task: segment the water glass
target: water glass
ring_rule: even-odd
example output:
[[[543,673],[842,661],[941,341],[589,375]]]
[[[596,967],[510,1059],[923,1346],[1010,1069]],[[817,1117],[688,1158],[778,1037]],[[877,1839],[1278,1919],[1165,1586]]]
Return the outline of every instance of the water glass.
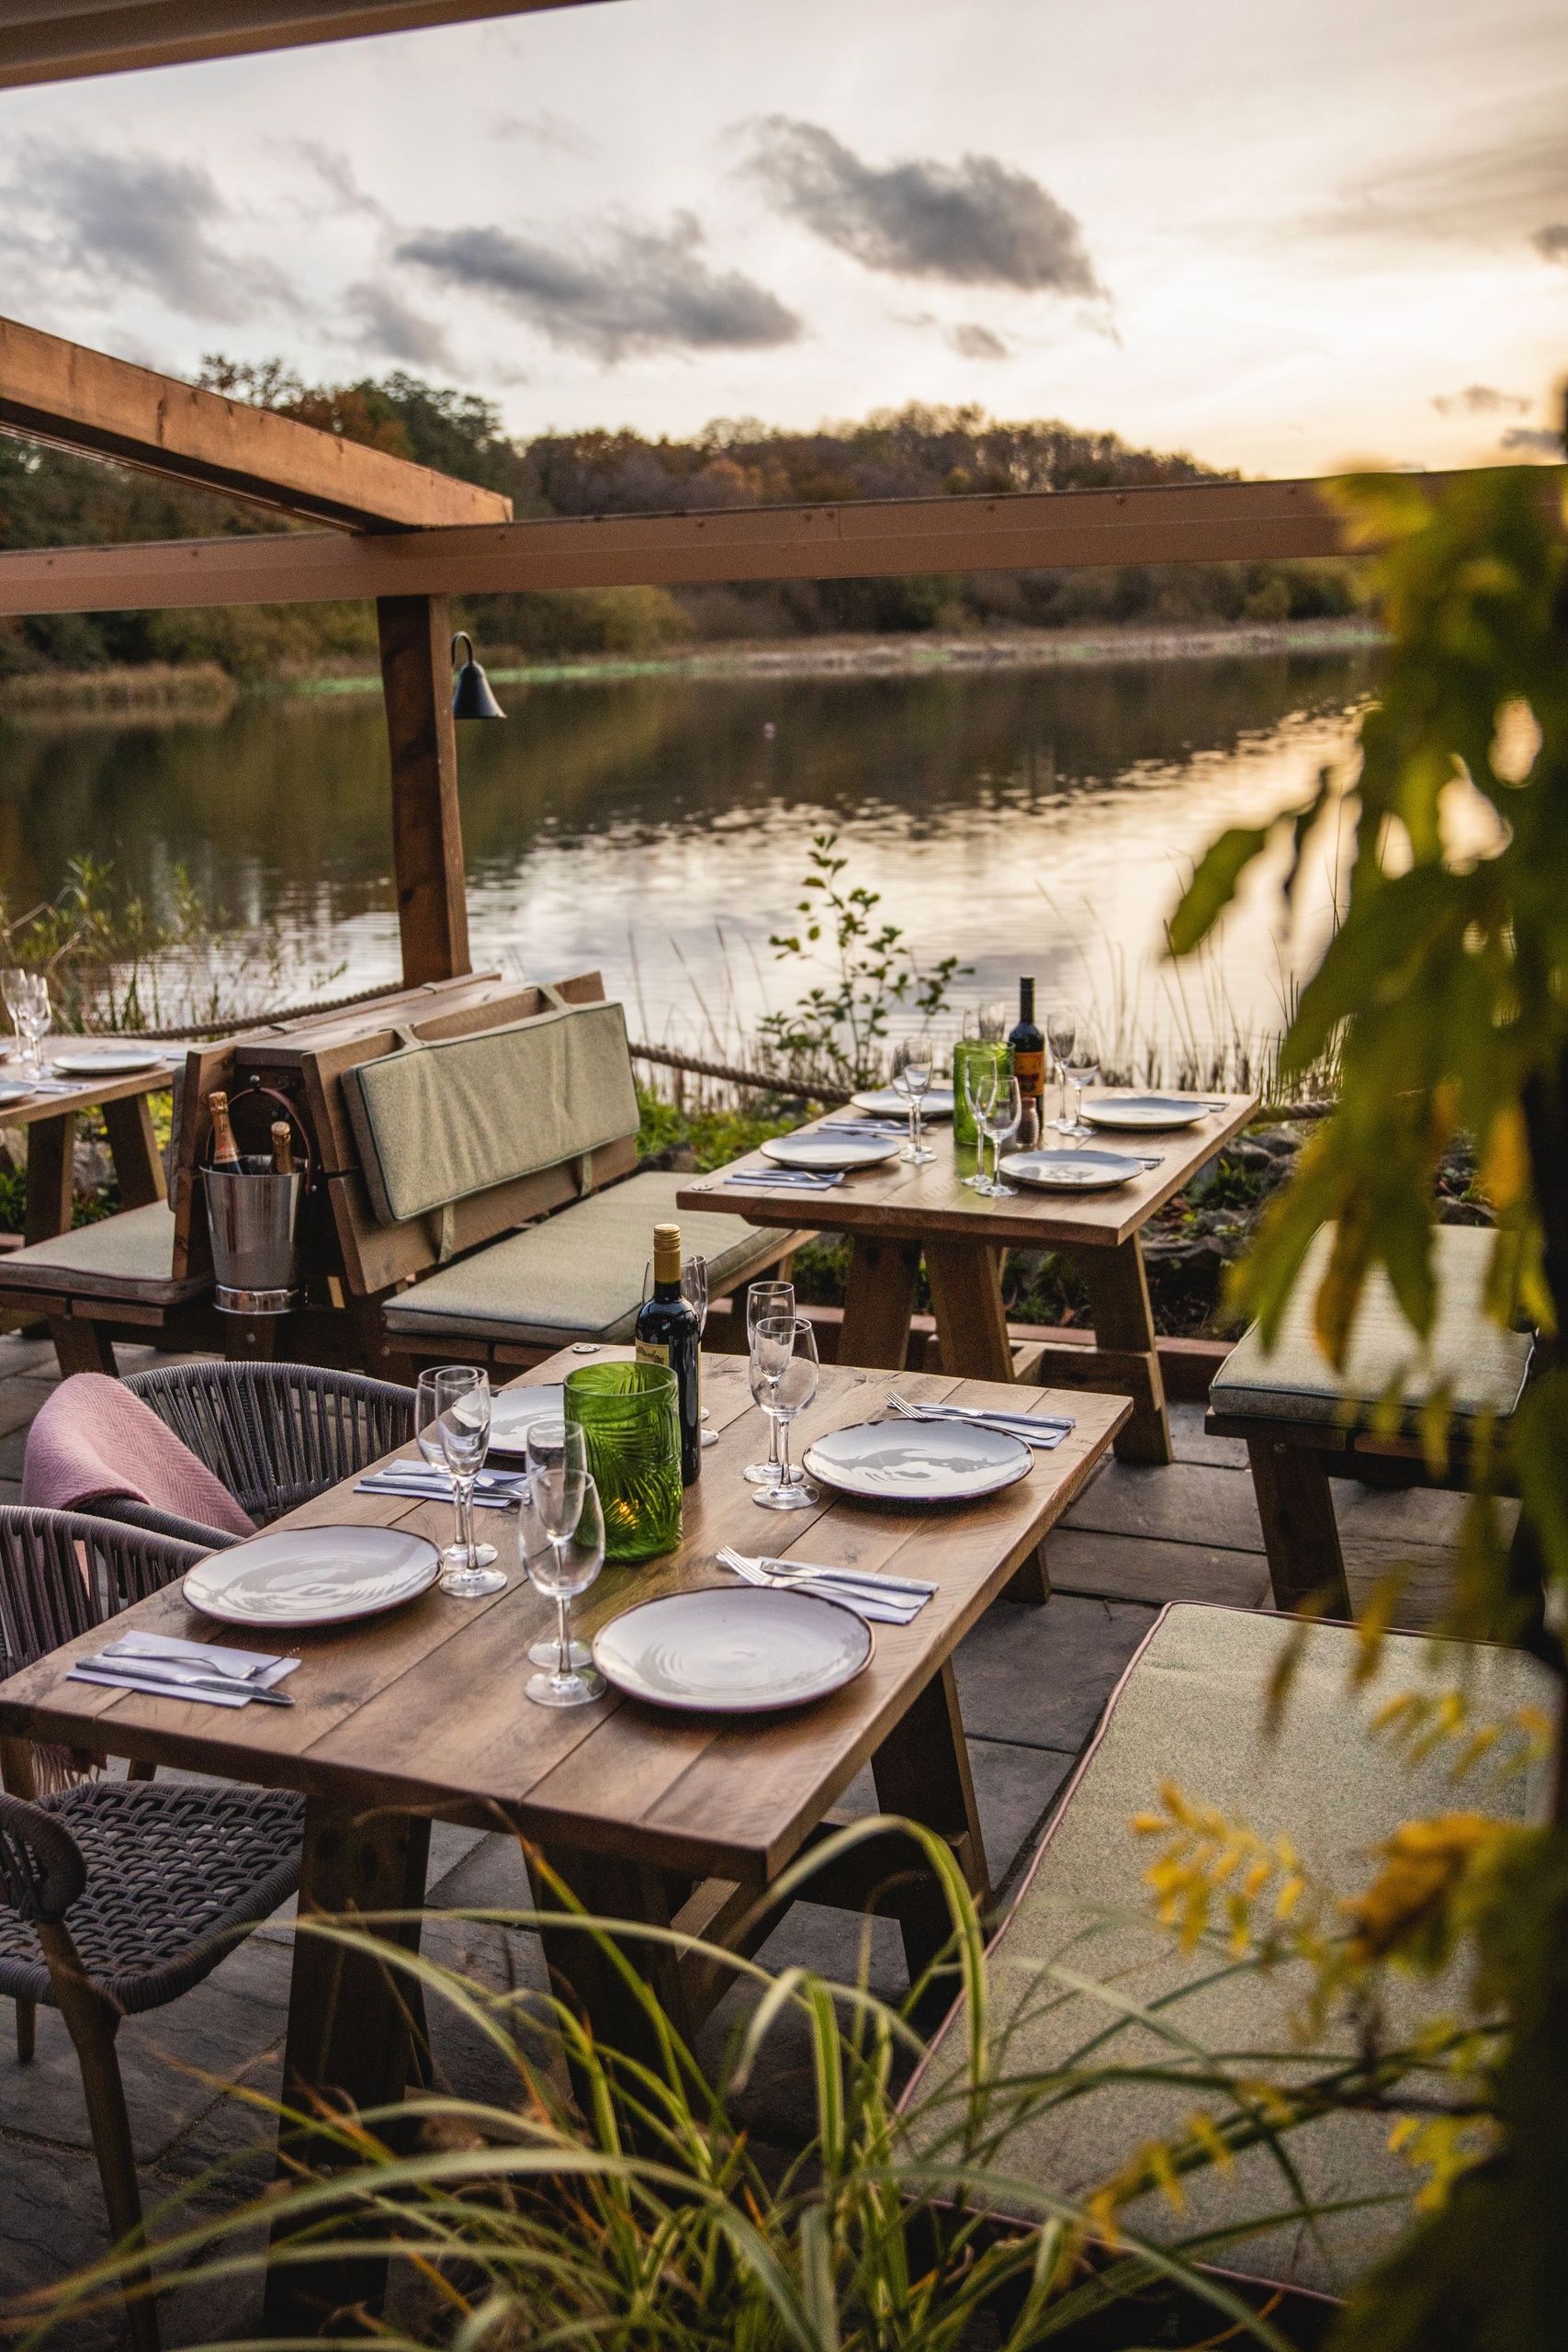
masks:
[[[759,1325],[773,1317],[794,1317],[796,1310],[795,1289],[792,1282],[773,1281],[750,1284],[747,1295],[747,1327],[749,1349],[752,1346]],[[747,1482],[755,1486],[771,1486],[779,1482],[780,1473],[776,1425],[770,1424],[770,1451],[766,1461],[748,1464],[742,1474]]]
[[[1080,1033],[1066,1069],[1066,1079],[1074,1090],[1075,1100],[1072,1119],[1063,1131],[1082,1137],[1093,1136],[1097,1131],[1083,1116],[1082,1103],[1085,1088],[1098,1083],[1100,1076],[1100,1060],[1093,1041]]]
[[[1060,1113],[1049,1125],[1055,1130],[1064,1133],[1074,1132],[1068,1110],[1067,1064],[1077,1042],[1077,1017],[1069,1009],[1060,1008],[1047,1015],[1046,1040],[1053,1065],[1061,1085]]]
[[[415,1430],[420,1452],[432,1466],[447,1471],[452,1479],[456,1521],[456,1541],[442,1552],[441,1589],[453,1598],[481,1598],[503,1589],[509,1579],[498,1566],[495,1546],[474,1542],[472,1491],[488,1452],[491,1419],[491,1394],[488,1374],[481,1368],[460,1364],[424,1372],[418,1376],[415,1403]]]
[[[891,1076],[893,1088],[908,1102],[909,1139],[899,1156],[903,1161],[920,1165],[933,1163],[936,1154],[924,1143],[921,1127],[921,1103],[934,1075],[934,1046],[930,1034],[921,1034],[900,1042],[893,1053]]]
[[[954,1056],[963,1101],[975,1133],[979,1157],[976,1173],[962,1180],[965,1186],[986,1195],[993,1189],[985,1170],[986,1119],[1004,1079],[998,1055],[987,1046]]]
[[[1016,1197],[1018,1188],[1001,1181],[999,1163],[1002,1146],[1016,1137],[1022,1116],[1022,1098],[1018,1080],[1013,1076],[998,1074],[997,1085],[979,1117],[984,1135],[991,1141],[993,1157],[993,1178],[985,1189],[989,1196],[997,1198]]]
[[[528,1483],[519,1501],[519,1563],[533,1582],[532,1558],[548,1545],[549,1538],[534,1499],[533,1480],[536,1475],[574,1475],[580,1478],[587,1475],[586,1440],[581,1426],[550,1415],[532,1422],[525,1434],[525,1459]],[[532,1645],[526,1654],[532,1665],[553,1669],[558,1662],[558,1639],[547,1637]],[[575,1640],[569,1643],[569,1665],[580,1668],[592,1664],[592,1654],[586,1645]]]
[[[696,1317],[699,1339],[699,1396],[701,1377],[701,1361],[700,1345],[705,1332],[710,1302],[709,1263],[705,1255],[694,1254],[683,1261],[681,1277],[682,1293]],[[705,1447],[717,1443],[716,1433],[705,1428],[700,1431],[702,1445]],[[700,1419],[705,1423],[710,1418],[706,1406],[700,1406]]]
[[[814,1329],[809,1319],[794,1315],[771,1317],[760,1322],[752,1335],[749,1371],[751,1394],[774,1426],[780,1475],[777,1482],[761,1487],[751,1498],[758,1507],[782,1510],[807,1508],[819,1501],[819,1492],[789,1462],[788,1425],[814,1400],[818,1384],[818,1362]]]
[[[21,971],[7,975],[6,1000],[16,1031],[21,1042],[24,1069],[35,1078],[42,1073],[41,1039],[49,1033],[52,1017],[48,979],[41,974]]]
[[[588,1703],[604,1694],[604,1680],[571,1637],[570,1621],[570,1600],[589,1587],[600,1573],[604,1558],[604,1521],[595,1480],[563,1457],[529,1474],[529,1502],[534,1521],[543,1535],[544,1543],[524,1552],[524,1561],[530,1582],[557,1603],[557,1640],[544,1645],[552,1663],[528,1679],[524,1687],[530,1700],[544,1706],[567,1707]]]

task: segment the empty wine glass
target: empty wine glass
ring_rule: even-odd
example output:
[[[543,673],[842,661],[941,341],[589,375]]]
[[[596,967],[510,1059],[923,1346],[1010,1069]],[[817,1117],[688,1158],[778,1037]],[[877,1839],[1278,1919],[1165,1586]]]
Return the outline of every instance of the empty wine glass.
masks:
[[[533,1475],[555,1469],[582,1476],[587,1475],[586,1438],[582,1428],[558,1416],[544,1416],[531,1423],[525,1433],[525,1460],[528,1482],[520,1499],[518,1537],[520,1564],[531,1581],[539,1582],[533,1575],[534,1555],[548,1546],[549,1537],[534,1499]],[[546,1637],[528,1647],[529,1661],[539,1668],[553,1668],[558,1664],[559,1639]],[[592,1653],[586,1645],[573,1639],[569,1645],[569,1665],[580,1668],[592,1664]]]
[[[14,1023],[22,1041],[22,1057],[25,1068],[35,1078],[42,1073],[41,1040],[49,1032],[52,1019],[48,979],[44,975],[24,971],[19,976],[21,986],[13,1012]]]
[[[772,1317],[793,1317],[795,1312],[795,1298],[793,1282],[774,1281],[750,1284],[746,1310],[749,1350],[759,1324]],[[748,1483],[758,1486],[776,1484],[780,1476],[776,1425],[770,1425],[770,1450],[767,1461],[747,1464],[742,1475]]]
[[[769,1317],[759,1324],[752,1335],[749,1370],[752,1396],[767,1415],[775,1430],[779,1476],[776,1483],[761,1487],[751,1498],[758,1507],[782,1510],[807,1508],[819,1501],[819,1492],[789,1462],[788,1430],[790,1422],[811,1403],[817,1393],[819,1372],[814,1329],[808,1318],[791,1315]]]
[[[1092,1038],[1080,1032],[1067,1064],[1066,1077],[1075,1091],[1073,1116],[1063,1131],[1082,1137],[1092,1136],[1097,1131],[1084,1119],[1082,1106],[1085,1089],[1097,1083],[1100,1077],[1100,1059]]]
[[[923,1033],[901,1041],[894,1049],[891,1074],[893,1089],[908,1102],[909,1138],[899,1156],[902,1160],[916,1164],[931,1164],[936,1154],[924,1144],[921,1128],[921,1103],[933,1077],[934,1049],[931,1035]]]
[[[986,1117],[996,1098],[1002,1074],[998,1057],[989,1056],[982,1058],[965,1058],[963,1065],[962,1079],[965,1101],[976,1127],[978,1142],[978,1164],[974,1174],[960,1181],[968,1188],[987,1195],[993,1188],[985,1170]]]
[[[491,1396],[488,1374],[481,1368],[459,1364],[421,1373],[416,1387],[415,1432],[421,1453],[433,1466],[445,1469],[451,1476],[456,1519],[456,1541],[442,1552],[441,1589],[453,1598],[479,1598],[502,1589],[509,1579],[496,1565],[496,1547],[473,1541],[473,1489],[489,1448]]]
[[[710,1306],[709,1263],[705,1255],[694,1254],[682,1262],[681,1280],[682,1293],[696,1316],[699,1341],[699,1397],[701,1379],[701,1345]],[[700,1433],[702,1445],[705,1447],[717,1443],[716,1432],[704,1427]],[[705,1423],[710,1418],[706,1406],[700,1406],[700,1419]]]
[[[590,1662],[575,1664],[582,1649],[571,1640],[570,1601],[592,1584],[604,1565],[604,1532],[602,1508],[594,1478],[562,1459],[529,1473],[530,1502],[546,1542],[525,1555],[526,1571],[535,1587],[556,1601],[558,1628],[551,1668],[531,1675],[525,1686],[527,1697],[543,1706],[566,1707],[590,1702],[604,1694],[604,1681]]]
[[[1002,1146],[1017,1136],[1022,1114],[1022,1098],[1018,1079],[998,1070],[996,1088],[984,1111],[976,1114],[983,1135],[992,1142],[993,1178],[986,1189],[991,1197],[1016,1197],[1017,1188],[1001,1181],[999,1161]]]
[[[1056,1131],[1066,1133],[1073,1132],[1068,1112],[1067,1062],[1074,1051],[1077,1027],[1076,1014],[1068,1008],[1059,1008],[1047,1015],[1046,1039],[1055,1069],[1061,1084],[1060,1113],[1049,1125]]]
[[[25,1054],[25,1044],[19,1012],[27,992],[28,973],[18,967],[8,967],[0,973],[0,991],[16,1036]]]

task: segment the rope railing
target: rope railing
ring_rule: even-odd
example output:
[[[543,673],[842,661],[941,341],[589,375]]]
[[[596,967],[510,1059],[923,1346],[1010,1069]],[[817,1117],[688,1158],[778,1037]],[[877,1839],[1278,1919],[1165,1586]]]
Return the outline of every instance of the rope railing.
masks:
[[[799,1097],[808,1094],[812,1100],[837,1106],[850,1101],[849,1092],[815,1080],[806,1082],[772,1074],[763,1074],[681,1052],[668,1047],[654,1047],[633,1041],[628,1045],[632,1058],[694,1075],[710,1078],[753,1091]]]

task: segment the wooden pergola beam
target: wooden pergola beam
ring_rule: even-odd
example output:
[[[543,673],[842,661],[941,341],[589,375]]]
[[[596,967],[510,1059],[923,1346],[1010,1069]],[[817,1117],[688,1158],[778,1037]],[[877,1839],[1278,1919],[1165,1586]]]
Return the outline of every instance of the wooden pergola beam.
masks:
[[[0,615],[216,606],[736,581],[871,577],[914,573],[1256,560],[1329,555],[1345,550],[1343,524],[1317,481],[1221,482],[985,497],[947,497],[667,514],[517,522],[346,539],[316,533],[0,553]],[[1428,472],[1411,478],[1437,491],[1463,475]]]
[[[143,368],[7,319],[0,318],[0,429],[244,499],[292,515],[362,531],[490,524],[510,520],[512,503],[502,495],[281,415]]]
[[[5,0],[0,14],[0,89],[205,60],[589,4],[589,0]]]

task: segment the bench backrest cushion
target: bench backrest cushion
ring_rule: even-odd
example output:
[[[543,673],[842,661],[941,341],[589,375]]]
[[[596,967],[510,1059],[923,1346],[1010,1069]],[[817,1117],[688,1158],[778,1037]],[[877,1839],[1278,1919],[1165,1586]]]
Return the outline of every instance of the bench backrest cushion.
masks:
[[[637,1133],[638,1114],[623,1007],[615,1001],[573,1005],[561,1002],[525,1021],[434,1044],[412,1042],[401,1050],[344,1072],[343,1088],[373,1210],[382,1224],[401,1223],[543,1169],[585,1159],[595,1150]]]
[[[1235,2054],[1238,2072],[1310,2078],[1325,2071],[1324,2052],[1354,2047],[1354,2027],[1340,2018],[1299,2040],[1310,1982],[1300,1965],[1228,1972],[1223,1899],[1214,1903],[1214,1937],[1190,1951],[1156,1925],[1145,1875],[1158,1849],[1131,1829],[1133,1815],[1157,1806],[1165,1781],[1270,1839],[1288,1835],[1309,1871],[1341,1894],[1365,1887],[1376,1869],[1376,1849],[1403,1821],[1473,1806],[1527,1822],[1549,1810],[1549,1770],[1544,1761],[1508,1779],[1483,1769],[1456,1787],[1449,1742],[1412,1765],[1374,1727],[1375,1714],[1396,1692],[1463,1684],[1475,1724],[1531,1705],[1556,1716],[1559,1688],[1548,1668],[1522,1652],[1393,1634],[1370,1681],[1352,1679],[1361,1649],[1357,1630],[1198,1603],[1166,1609],[1125,1675],[989,1954],[991,2044],[1001,2077],[1073,2067],[1175,2066],[1178,2080],[1121,2080],[1032,2110],[993,2160],[1008,2214],[1025,2221],[1013,2184],[1025,2180],[1064,2196],[1087,2197],[1149,2142],[1184,2139],[1194,2109],[1220,2110],[1224,2098],[1205,2090],[1196,2050]],[[1325,2206],[1372,2197],[1393,2201],[1325,2213],[1315,2232],[1295,2220],[1211,2247],[1209,2258],[1232,2271],[1336,2295],[1404,2227],[1421,2175],[1389,2147],[1387,2117],[1340,2113],[1305,2123],[1286,2143],[1308,2195]],[[1146,2190],[1123,2210],[1128,2233],[1167,2241],[1227,2230],[1290,2208],[1290,2191],[1267,2147],[1253,2146],[1231,2164],[1185,2176],[1183,2211]],[[935,2095],[963,2084],[967,2010],[954,2010],[904,2098],[917,2146],[936,2139]],[[1391,2034],[1461,2000],[1464,1960],[1437,1980],[1396,1980],[1387,1995]],[[1278,1731],[1269,1729],[1267,1693],[1290,1642],[1303,1644]],[[950,2130],[957,2111],[950,2098],[940,2113]]]

